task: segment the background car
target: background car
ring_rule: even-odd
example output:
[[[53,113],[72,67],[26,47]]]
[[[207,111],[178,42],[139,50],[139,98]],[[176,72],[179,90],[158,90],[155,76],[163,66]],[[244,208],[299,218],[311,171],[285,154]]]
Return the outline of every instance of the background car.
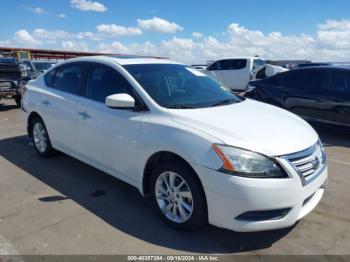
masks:
[[[308,120],[334,124],[346,126],[350,126],[350,68],[343,67],[317,66],[292,70],[261,80],[250,82],[247,87],[246,97],[261,101],[284,108]]]
[[[20,106],[21,102],[21,89],[25,84],[25,82],[29,80],[28,73],[25,64],[21,63],[21,62],[14,58],[4,58],[0,57],[0,99],[14,99],[17,105]]]
[[[23,64],[24,62],[27,66],[29,70],[29,75],[31,79],[35,79],[36,78],[40,75],[48,70],[56,64],[56,61],[50,60],[23,60]]]
[[[255,57],[238,57],[236,58],[231,58],[221,59],[213,62],[207,66],[203,72],[209,76],[217,80],[227,87],[235,91],[244,91],[245,88],[248,82],[251,80],[258,70],[265,66],[266,64],[265,60]]]
[[[265,66],[256,71],[256,73],[252,76],[252,80],[264,79],[265,78],[270,77],[279,73],[284,72],[290,70],[281,66],[272,65],[270,64],[266,64]]]

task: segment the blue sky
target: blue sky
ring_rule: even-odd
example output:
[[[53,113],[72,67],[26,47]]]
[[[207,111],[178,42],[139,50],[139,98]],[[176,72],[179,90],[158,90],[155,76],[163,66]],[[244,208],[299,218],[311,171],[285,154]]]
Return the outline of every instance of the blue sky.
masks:
[[[227,56],[250,55],[257,54],[273,59],[296,58],[304,58],[322,60],[350,60],[349,46],[350,38],[350,0],[321,1],[311,0],[282,1],[278,0],[261,1],[255,0],[246,1],[240,0],[203,1],[187,0],[168,1],[154,0],[99,0],[95,1],[85,0],[2,0],[1,5],[3,25],[0,30],[0,45],[61,49],[69,49],[149,54],[159,54],[177,58],[186,62],[200,62],[204,60]]]

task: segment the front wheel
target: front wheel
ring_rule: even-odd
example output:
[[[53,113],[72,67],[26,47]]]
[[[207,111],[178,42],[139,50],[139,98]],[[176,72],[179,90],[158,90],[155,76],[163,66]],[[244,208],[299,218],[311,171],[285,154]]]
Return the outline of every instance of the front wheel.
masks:
[[[151,190],[152,204],[158,213],[165,222],[172,227],[183,230],[194,230],[206,224],[207,220],[207,214],[206,203],[203,190],[195,173],[188,167],[182,163],[177,161],[175,162],[167,162],[162,164],[154,170],[151,180]]]
[[[53,155],[55,151],[52,147],[48,133],[44,123],[42,119],[38,117],[35,117],[31,122],[31,132],[35,148],[37,152],[40,156],[47,157]]]
[[[21,107],[21,97],[17,97],[14,99],[16,104],[17,104],[18,107]]]

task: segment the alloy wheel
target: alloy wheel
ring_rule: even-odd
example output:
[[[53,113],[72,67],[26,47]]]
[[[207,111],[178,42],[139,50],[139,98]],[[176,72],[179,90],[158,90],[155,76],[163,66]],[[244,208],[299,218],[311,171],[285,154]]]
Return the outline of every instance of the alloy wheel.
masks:
[[[159,175],[156,182],[155,191],[156,199],[159,207],[164,215],[170,220],[176,223],[183,223],[187,221],[191,216],[193,211],[193,200],[192,193],[188,185],[184,179],[178,174],[170,171],[166,171]]]
[[[47,148],[47,136],[46,131],[42,123],[38,122],[37,121],[34,125],[33,130],[33,134],[34,142],[36,147],[40,153],[44,153]]]

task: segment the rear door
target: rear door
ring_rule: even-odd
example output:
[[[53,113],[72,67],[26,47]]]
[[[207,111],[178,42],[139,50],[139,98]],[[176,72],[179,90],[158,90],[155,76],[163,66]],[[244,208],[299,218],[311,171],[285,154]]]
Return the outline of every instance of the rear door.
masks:
[[[80,98],[85,65],[84,63],[71,63],[59,66],[56,70],[52,71],[50,81],[46,84],[49,88],[41,93],[39,100],[39,103],[42,109],[43,117],[49,133],[52,143],[54,147],[68,153],[74,151],[77,145],[77,119],[78,105]],[[46,76],[50,76],[50,72],[49,74]]]
[[[325,87],[324,94],[328,100],[328,104],[327,119],[329,122],[333,122],[338,124],[350,126],[350,70],[344,69],[334,69],[336,68],[330,70],[330,84]]]
[[[325,113],[327,110],[327,97],[324,95],[323,90],[328,80],[327,75],[323,69],[313,68],[314,69],[307,68],[309,69],[304,69],[292,70],[280,76],[280,90],[282,91],[283,101],[285,108],[296,114],[309,119],[320,120],[325,118]]]
[[[247,59],[227,59],[225,60],[221,60],[216,62],[209,66],[208,71],[210,75],[222,83],[226,86],[234,90],[244,90],[246,86],[250,79],[249,63],[248,63]]]
[[[251,70],[250,72],[251,64],[250,66],[251,60],[245,59],[230,59],[228,65],[228,70],[225,70],[224,75],[225,73],[225,81],[231,85],[233,90],[244,90],[246,86],[250,80],[251,74],[250,76]]]

